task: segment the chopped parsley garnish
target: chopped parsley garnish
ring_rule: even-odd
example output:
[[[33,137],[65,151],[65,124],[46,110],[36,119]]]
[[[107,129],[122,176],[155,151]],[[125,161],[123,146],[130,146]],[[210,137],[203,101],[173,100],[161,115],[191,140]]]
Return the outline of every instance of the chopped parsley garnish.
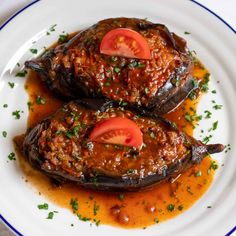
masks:
[[[36,104],[40,105],[44,105],[46,103],[46,99],[40,96],[37,96],[36,99]]]
[[[16,153],[12,152],[8,155],[8,159],[11,160],[16,160],[15,155],[15,154]]]
[[[11,87],[9,88],[14,88],[15,84],[14,82],[8,82],[8,85]]]
[[[189,32],[185,31],[184,34],[187,35],[192,34]]]
[[[106,82],[103,84],[107,87],[109,87],[111,85],[110,82]]]
[[[15,119],[20,119],[21,115],[20,117],[20,110],[15,110],[17,111],[12,112],[12,116],[15,116]]]
[[[20,63],[19,62],[16,64],[19,68],[20,67]]]
[[[192,91],[188,96],[189,99],[191,100],[195,100],[197,97],[197,93],[194,91]]]
[[[2,135],[5,139],[7,136],[7,132],[6,131],[2,131]]]
[[[114,71],[117,73],[118,73],[122,70],[118,67],[114,67]]]
[[[136,171],[133,169],[128,169],[127,172],[127,174],[132,174]]]
[[[207,206],[207,208],[212,208],[212,206]]]
[[[69,35],[67,34],[61,34],[60,36],[59,34],[58,43],[63,43],[68,41],[69,37]]]
[[[154,221],[157,225],[159,223],[159,219],[158,218],[154,218]]]
[[[210,140],[212,137],[212,135],[211,135],[204,137],[202,141],[204,144],[207,144]]]
[[[78,206],[78,201],[79,200],[75,199],[72,198],[70,202],[70,204],[74,213],[78,210],[79,204]]]
[[[218,121],[217,121],[213,123],[212,130],[216,130],[218,126]]]
[[[31,110],[33,105],[33,103],[29,101],[28,103],[27,101],[28,110]]]
[[[170,204],[167,206],[167,210],[171,212],[175,209],[175,206],[172,204]]]
[[[212,114],[210,111],[206,110],[203,112],[206,114],[205,118],[207,119],[211,118]]]
[[[216,90],[212,90],[211,93],[216,94]]]
[[[7,108],[8,106],[8,104],[4,104],[3,107],[3,108]]]
[[[32,54],[37,54],[38,50],[34,48],[31,48],[30,51]]]
[[[223,106],[224,105],[215,105],[212,107],[216,110],[220,110]]]
[[[41,209],[46,210],[48,210],[48,204],[46,203],[42,203],[44,204],[40,204],[37,206],[39,210],[40,209],[41,211]]]
[[[214,161],[212,161],[210,166],[209,167],[207,171],[208,174],[210,174],[211,170],[215,170],[218,169],[218,164]]]
[[[49,29],[49,31],[47,31],[47,35],[50,35],[50,31],[51,32],[55,31],[55,26],[56,28],[57,24],[52,25]]]
[[[70,130],[66,132],[65,131],[65,135],[69,138],[72,138],[73,136],[78,135],[78,131],[80,130],[81,126],[81,124],[79,124],[77,125]]]
[[[96,202],[94,202],[93,211],[94,216],[98,214],[97,213],[100,208],[99,204],[98,206]]]
[[[193,78],[193,81],[192,81],[194,88],[197,88],[198,87],[198,83],[197,79]]]
[[[199,83],[199,89],[204,92],[207,92],[209,89],[208,84],[210,79],[210,75],[211,74],[207,73],[203,76],[203,81]]]
[[[82,217],[81,214],[78,213],[77,216],[79,219],[79,220],[84,221],[88,221],[92,219],[87,217]]]
[[[195,177],[199,177],[203,174],[202,173],[199,169],[199,171],[195,172]]]
[[[24,76],[28,73],[27,72],[26,70],[21,70],[23,71],[19,71],[18,74],[17,72],[15,76],[18,77],[26,77]]]
[[[125,200],[124,199],[124,196],[126,196],[122,193],[121,193],[119,194],[118,194],[117,198],[121,201]]]
[[[53,219],[54,215],[54,212],[49,212],[47,218],[45,219]]]
[[[93,223],[94,222],[96,226],[99,226],[101,222],[100,220],[93,219]]]

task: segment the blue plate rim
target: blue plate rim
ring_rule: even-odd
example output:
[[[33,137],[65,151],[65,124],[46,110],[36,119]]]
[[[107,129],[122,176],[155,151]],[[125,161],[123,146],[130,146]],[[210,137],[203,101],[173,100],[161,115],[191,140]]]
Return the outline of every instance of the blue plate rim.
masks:
[[[217,18],[223,23],[233,32],[236,34],[236,29],[235,29],[227,22],[217,14],[213,11],[209,9],[209,8],[198,2],[194,0],[188,0],[190,1],[202,8],[204,9],[213,15]],[[12,20],[18,15],[24,11],[31,6],[40,1],[41,0],[35,0],[24,7],[22,8],[5,21],[0,27],[0,31],[5,27],[6,27],[8,23]],[[0,218],[5,225],[12,230],[15,234],[19,236],[23,236],[23,234],[22,234],[13,226],[0,214]],[[229,231],[226,235],[227,236],[229,236],[233,234],[236,230],[236,225],[234,228]]]

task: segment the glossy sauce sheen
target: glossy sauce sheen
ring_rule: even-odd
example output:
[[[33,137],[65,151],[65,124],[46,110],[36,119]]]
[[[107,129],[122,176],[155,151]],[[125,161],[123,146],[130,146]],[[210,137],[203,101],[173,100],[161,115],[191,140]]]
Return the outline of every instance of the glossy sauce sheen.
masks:
[[[34,169],[22,158],[20,158],[21,165],[28,183],[34,186],[38,192],[44,196],[50,201],[62,207],[72,210],[70,203],[72,199],[77,199],[79,205],[78,212],[81,217],[91,218],[91,222],[96,222],[128,228],[139,228],[158,223],[176,216],[193,205],[207,190],[212,182],[214,175],[214,171],[208,171],[212,161],[210,157],[206,157],[200,164],[193,167],[171,182],[164,182],[149,189],[137,192],[125,193],[100,192],[84,189],[72,184],[64,184],[60,187],[55,187],[49,179],[45,175]],[[29,76],[26,83],[26,89],[29,95],[29,100],[33,104],[29,112],[28,127],[32,127],[40,121],[57,110],[64,103],[52,95],[43,84],[38,76],[35,72],[30,72]],[[195,110],[200,97],[198,93],[198,98],[193,101],[188,99],[175,110],[165,117],[175,122],[179,128],[184,129],[188,134],[193,135],[193,125],[186,121],[183,114],[190,111],[190,107]],[[207,72],[198,62],[194,70],[194,76],[201,80]],[[36,99],[38,95],[45,99],[45,105],[36,104]],[[201,172],[201,177],[196,175]]]

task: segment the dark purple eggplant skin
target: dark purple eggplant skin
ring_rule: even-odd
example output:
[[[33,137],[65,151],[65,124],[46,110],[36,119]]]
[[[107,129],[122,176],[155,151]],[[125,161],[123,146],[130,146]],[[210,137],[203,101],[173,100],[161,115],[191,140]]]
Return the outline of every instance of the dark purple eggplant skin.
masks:
[[[168,166],[165,165],[160,167],[159,170],[155,174],[149,175],[143,178],[139,178],[130,176],[123,176],[117,177],[97,174],[96,177],[85,172],[82,177],[76,177],[64,172],[60,171],[60,169],[56,170],[52,170],[43,168],[44,157],[39,154],[39,138],[44,130],[46,130],[50,123],[50,117],[49,117],[34,127],[26,136],[23,145],[23,151],[27,160],[33,167],[42,171],[55,181],[62,182],[73,182],[83,187],[93,189],[104,191],[136,191],[150,187],[172,177],[176,176],[194,165],[201,162],[206,155],[216,153],[223,151],[224,147],[222,144],[214,144],[206,145],[199,141],[179,131],[186,139],[189,146],[190,152],[185,158],[174,161]],[[84,100],[79,100],[75,101],[76,105],[85,107],[91,110],[103,112],[109,107],[117,107],[118,105],[113,102],[106,102],[103,100],[86,99]],[[177,130],[175,125],[164,119],[155,116],[144,110],[142,116],[149,117],[154,117],[164,124],[166,128],[166,131]],[[136,112],[136,108],[130,107],[127,109]]]
[[[178,106],[189,94],[192,90],[196,89],[192,74],[193,60],[188,50],[184,39],[169,31],[165,25],[152,23],[146,20],[131,18],[115,18],[113,19],[107,19],[97,23],[86,30],[80,32],[67,42],[56,47],[50,49],[37,59],[24,62],[26,67],[39,73],[42,79],[51,91],[66,100],[86,98],[105,98],[116,101],[122,101],[151,111],[159,115],[166,114]],[[100,54],[99,49],[100,42],[105,33],[117,27],[126,27],[131,28],[143,34],[151,30],[155,37],[161,38],[165,45],[167,53],[172,52],[166,56],[175,55],[179,58],[176,66],[166,69],[166,64],[173,63],[168,61],[159,67],[153,65],[159,63],[157,59],[152,59],[149,65],[149,60],[144,60],[116,57],[117,62],[110,64],[111,56],[104,55]],[[111,92],[102,89],[105,80],[99,85],[95,78],[101,73],[99,68],[105,63],[107,64],[106,70],[112,70],[116,67],[122,68],[122,73],[119,87],[130,94],[129,96],[121,95],[113,96]],[[156,78],[157,81],[164,79],[164,84],[156,90],[155,94],[147,96],[145,88],[150,85],[144,84],[150,76],[148,73],[150,64],[152,69],[164,72],[160,77]],[[75,66],[71,60],[68,67],[65,66],[61,59],[75,51],[78,52],[82,50],[86,51],[86,55],[79,57],[86,61],[86,65],[82,64],[77,74],[75,71]],[[134,62],[144,64],[145,68],[138,68],[137,72],[144,82],[139,85],[137,89],[121,78],[131,78],[129,66]],[[157,45],[153,50],[159,50]],[[136,96],[135,102],[131,97]],[[152,45],[152,39],[149,38],[150,41]],[[114,76],[113,80],[117,80]]]

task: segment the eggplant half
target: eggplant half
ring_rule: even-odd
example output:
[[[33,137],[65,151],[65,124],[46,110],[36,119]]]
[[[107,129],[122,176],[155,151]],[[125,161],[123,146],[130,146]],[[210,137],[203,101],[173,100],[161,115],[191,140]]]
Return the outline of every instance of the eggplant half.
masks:
[[[44,172],[57,181],[68,181],[75,182],[79,185],[85,187],[99,190],[126,191],[133,191],[148,187],[161,181],[177,175],[195,164],[200,162],[206,155],[223,151],[224,146],[220,144],[216,144],[206,145],[190,136],[177,129],[172,123],[168,121],[145,112],[143,114],[137,113],[135,108],[129,107],[130,108],[119,107],[115,102],[104,102],[104,100],[85,99],[70,102],[60,109],[53,115],[37,125],[27,134],[23,143],[23,150],[27,159],[32,166]],[[95,128],[98,123],[115,117],[126,118],[135,123],[142,133],[142,144],[140,148],[99,142],[91,140],[91,133]]]
[[[67,100],[86,98],[106,98],[112,101],[116,101],[130,104],[147,109],[159,115],[167,113],[179,105],[196,86],[192,77],[193,60],[186,45],[186,41],[174,33],[171,33],[165,25],[153,23],[144,19],[130,18],[113,18],[103,20],[85,30],[81,31],[67,42],[51,48],[39,58],[25,62],[25,67],[37,71],[50,90]],[[145,59],[131,58],[120,56],[111,56],[100,53],[101,42],[107,33],[119,28],[132,30],[137,32],[147,42],[150,53],[150,59]],[[132,50],[132,45],[128,45]]]

